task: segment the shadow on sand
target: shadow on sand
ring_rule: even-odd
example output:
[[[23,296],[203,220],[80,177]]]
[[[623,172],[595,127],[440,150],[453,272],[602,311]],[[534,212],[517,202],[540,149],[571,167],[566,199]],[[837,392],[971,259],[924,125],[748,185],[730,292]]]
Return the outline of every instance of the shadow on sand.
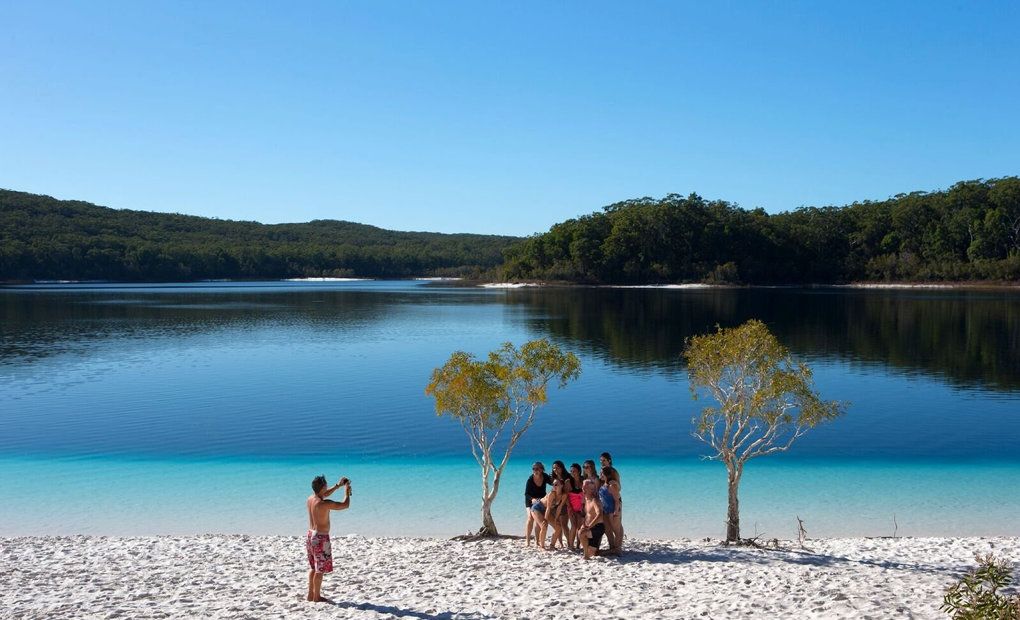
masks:
[[[870,566],[885,569],[951,575],[965,572],[967,567],[962,565],[953,567],[916,563],[861,559],[854,559],[833,555],[820,554],[804,549],[762,549],[720,546],[713,548],[698,547],[685,549],[680,549],[663,544],[653,544],[641,549],[628,550],[624,555],[615,560],[622,564],[642,563],[659,564],[685,564],[693,562],[734,562],[764,564],[782,562],[810,566],[828,567],[849,566]]]
[[[481,620],[490,617],[476,613],[452,612],[443,612],[431,613],[385,605],[379,605],[368,603],[359,603],[340,601],[331,601],[331,604],[339,608],[366,611],[372,611],[388,617],[401,618],[412,618],[424,620]]]

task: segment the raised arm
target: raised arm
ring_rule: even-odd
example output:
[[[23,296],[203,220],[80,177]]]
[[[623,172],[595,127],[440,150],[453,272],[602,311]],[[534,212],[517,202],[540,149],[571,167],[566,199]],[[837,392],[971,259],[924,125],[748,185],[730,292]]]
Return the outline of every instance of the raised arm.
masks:
[[[350,498],[350,486],[348,482],[344,486],[345,492],[343,501],[339,502],[331,500],[324,500],[323,504],[327,506],[329,510],[341,510],[349,508]]]
[[[348,482],[347,478],[342,477],[337,484],[324,491],[322,495],[323,498],[326,498],[333,494],[336,490],[343,486]]]

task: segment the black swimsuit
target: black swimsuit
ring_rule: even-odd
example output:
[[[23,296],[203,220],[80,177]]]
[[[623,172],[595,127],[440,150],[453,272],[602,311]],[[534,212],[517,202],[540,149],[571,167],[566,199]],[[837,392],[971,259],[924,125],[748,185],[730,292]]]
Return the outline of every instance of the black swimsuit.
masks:
[[[530,509],[532,505],[532,499],[542,499],[546,494],[546,486],[551,485],[553,481],[549,474],[543,474],[543,482],[540,486],[534,482],[533,475],[529,475],[526,486],[525,497],[525,506]]]

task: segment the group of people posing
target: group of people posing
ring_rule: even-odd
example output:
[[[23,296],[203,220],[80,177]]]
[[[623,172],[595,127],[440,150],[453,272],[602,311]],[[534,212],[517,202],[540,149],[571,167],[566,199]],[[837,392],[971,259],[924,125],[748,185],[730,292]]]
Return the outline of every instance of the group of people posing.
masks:
[[[608,452],[603,452],[600,457],[601,470],[597,472],[595,462],[587,459],[582,466],[574,462],[568,470],[562,461],[554,461],[551,476],[540,461],[535,463],[526,484],[525,499],[527,514],[525,529],[525,543],[530,546],[533,533],[537,546],[543,549],[568,548],[583,551],[585,559],[598,554],[603,537],[607,537],[609,549],[601,555],[620,555],[624,535],[622,520],[622,503],[620,477]],[[547,538],[550,528],[552,533],[547,546]]]

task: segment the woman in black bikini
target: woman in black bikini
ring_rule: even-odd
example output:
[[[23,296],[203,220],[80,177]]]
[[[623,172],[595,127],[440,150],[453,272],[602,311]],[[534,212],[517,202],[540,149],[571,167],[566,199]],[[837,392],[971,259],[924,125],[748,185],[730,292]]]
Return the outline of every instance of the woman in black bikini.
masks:
[[[558,480],[565,482],[562,491],[565,497],[569,489],[570,475],[563,461],[555,460],[552,466],[552,477],[554,481]],[[559,528],[554,527],[554,531],[560,531],[560,543],[564,545],[569,530],[569,511],[565,510],[559,516]],[[547,521],[551,516],[547,514],[546,517]]]
[[[562,548],[561,536],[563,525],[563,518],[568,507],[568,497],[565,490],[567,484],[564,480],[554,479],[552,491],[540,501],[546,508],[544,521],[540,527],[539,542],[539,547],[549,550],[556,548],[558,542]],[[553,524],[553,532],[549,548],[543,547],[549,523]]]

